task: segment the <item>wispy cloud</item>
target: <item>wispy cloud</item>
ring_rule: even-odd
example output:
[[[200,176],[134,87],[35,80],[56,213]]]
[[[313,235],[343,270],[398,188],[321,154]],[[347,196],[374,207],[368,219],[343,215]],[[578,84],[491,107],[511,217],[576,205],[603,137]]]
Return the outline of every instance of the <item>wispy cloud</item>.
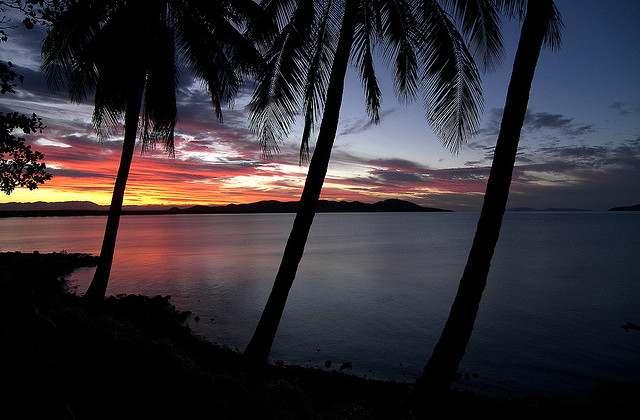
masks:
[[[562,134],[570,136],[578,136],[589,133],[593,133],[595,130],[594,124],[575,123],[573,118],[566,117],[561,114],[552,114],[544,112],[526,112],[524,123],[524,129],[528,131],[534,131],[546,129],[559,130]]]
[[[630,115],[636,113],[640,112],[640,101],[634,101],[632,102],[615,102],[610,105],[609,104],[609,108],[616,111],[617,115],[625,117]]]
[[[361,133],[371,128],[376,125],[369,117],[360,117],[358,118],[354,118],[350,120],[345,122],[343,127],[339,133],[339,135],[348,135],[352,134]],[[387,109],[380,112],[379,116],[381,120],[395,112],[395,109]]]
[[[532,133],[547,130],[554,130],[559,132],[565,136],[570,136],[574,137],[595,132],[597,130],[594,124],[580,123],[576,122],[574,118],[559,114],[555,114],[544,112],[527,111],[524,121],[523,130],[524,133]],[[483,128],[478,130],[477,134],[480,138],[489,137],[497,137],[502,118],[503,110],[499,108],[492,108],[488,113],[489,117],[487,122]]]

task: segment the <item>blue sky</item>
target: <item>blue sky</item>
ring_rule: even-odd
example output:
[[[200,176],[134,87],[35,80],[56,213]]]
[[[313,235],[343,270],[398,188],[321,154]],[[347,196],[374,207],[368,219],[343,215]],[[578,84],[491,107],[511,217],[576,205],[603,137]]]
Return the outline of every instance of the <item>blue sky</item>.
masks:
[[[556,0],[564,22],[562,49],[557,52],[543,51],[537,67],[510,196],[509,207],[566,207],[602,210],[615,206],[640,203],[640,29],[640,2],[630,0],[609,2]],[[503,20],[505,50],[502,62],[494,72],[483,75],[484,109],[481,131],[455,156],[438,142],[424,118],[425,110],[420,102],[406,106],[397,103],[387,69],[381,59],[376,70],[384,92],[380,125],[371,125],[367,119],[360,82],[352,68],[348,74],[338,135],[322,198],[367,201],[398,197],[424,205],[460,210],[479,210],[491,160],[520,30],[520,22]],[[158,151],[134,158],[125,204],[220,204],[268,199],[297,200],[307,168],[297,165],[297,151],[301,130],[296,126],[278,154],[268,161],[261,156],[256,140],[247,129],[246,106],[250,92],[246,91],[236,100],[236,106],[225,114],[225,125],[216,124],[205,95],[197,84],[184,83],[179,92],[177,158],[171,160]],[[91,104],[69,104],[65,92],[48,92],[39,74],[39,46],[42,30],[20,31],[10,34],[9,41],[0,45],[1,59],[13,61],[27,78],[17,94],[0,97],[0,108],[36,112],[49,128],[40,136],[28,139],[43,152],[55,178],[35,191],[17,190],[10,196],[0,195],[0,202],[88,200],[107,205],[116,173],[120,142],[118,136],[101,145],[90,130]]]

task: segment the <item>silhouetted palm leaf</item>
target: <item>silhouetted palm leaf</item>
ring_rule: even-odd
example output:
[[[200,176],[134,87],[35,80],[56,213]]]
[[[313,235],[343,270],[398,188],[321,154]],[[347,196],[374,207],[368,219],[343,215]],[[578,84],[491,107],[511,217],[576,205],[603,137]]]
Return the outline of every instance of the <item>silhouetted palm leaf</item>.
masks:
[[[360,5],[358,16],[356,23],[352,49],[352,57],[358,69],[364,90],[367,113],[374,123],[379,123],[379,110],[381,103],[381,92],[376,77],[372,51],[373,46],[379,37],[380,27],[375,24],[380,22],[375,16],[379,14],[378,4],[373,4],[369,1],[363,1]]]
[[[499,29],[499,17],[493,0],[446,0],[442,2],[444,9],[450,12],[456,19],[461,24],[462,34],[468,38],[474,54],[481,57],[484,69],[492,69],[499,60],[501,56],[502,46],[502,38]]]
[[[419,89],[419,79],[418,74],[419,70],[418,59],[416,53],[419,49],[418,23],[410,2],[390,0],[381,1],[383,15],[382,32],[385,43],[385,55],[393,65],[394,75],[394,85],[399,100],[406,103],[414,99]]]
[[[183,63],[208,87],[218,119],[222,119],[222,107],[230,104],[243,81],[243,75],[258,65],[259,59],[254,48],[239,32],[238,27],[242,22],[242,8],[252,16],[259,16],[257,5],[249,0],[220,1],[214,2],[201,0],[175,1],[125,2],[115,0],[101,1],[84,0],[72,3],[68,9],[53,26],[43,45],[43,68],[49,85],[54,88],[66,86],[73,101],[80,101],[95,92],[94,126],[101,138],[109,137],[119,125],[126,106],[126,94],[134,78],[145,86],[141,135],[145,149],[154,145],[157,140],[163,139],[166,150],[172,150],[175,121],[175,95],[177,80],[177,60]]]
[[[380,40],[384,46],[383,54],[392,65],[395,89],[400,101],[409,103],[422,89],[430,123],[446,147],[456,152],[478,127],[482,104],[480,76],[464,38],[458,31],[447,10],[459,21],[463,32],[487,69],[498,61],[502,44],[496,13],[491,0],[450,0],[442,2],[443,6],[437,0],[359,0],[357,21],[353,41],[352,58],[363,84],[367,112],[373,122],[378,122],[381,94],[375,73],[373,48]],[[343,2],[323,2],[308,0],[272,0],[263,2],[281,29],[267,54],[267,65],[256,81],[257,86],[251,104],[250,127],[258,136],[265,150],[277,150],[278,142],[287,136],[298,114],[303,113],[304,124],[301,146],[301,162],[305,161],[308,153],[308,143],[316,120],[321,114],[323,93],[326,89],[326,78],[332,55],[326,36],[337,36],[336,24],[329,31],[325,12],[344,7]]]
[[[45,77],[50,87],[57,89],[67,86],[71,101],[81,101],[94,91],[98,77],[97,69],[92,62],[92,51],[95,44],[94,35],[99,30],[102,17],[108,10],[108,2],[94,2],[73,3],[63,14],[58,16],[56,24],[49,28],[49,33],[42,44],[43,62],[42,66]]]
[[[418,21],[422,23],[421,32],[422,41],[419,53],[423,67],[422,81],[425,88],[425,100],[428,110],[428,119],[431,125],[435,129],[444,145],[454,152],[458,152],[462,144],[477,130],[482,104],[482,98],[480,77],[471,54],[465,45],[464,40],[439,4],[434,1],[424,3],[420,10],[423,15]]]
[[[316,33],[311,38],[315,40],[309,62],[305,90],[303,96],[303,102],[305,122],[301,141],[300,152],[300,162],[301,164],[307,161],[309,154],[309,149],[308,145],[311,132],[313,131],[316,119],[321,113],[323,107],[327,89],[331,63],[333,59],[333,52],[335,48],[335,34],[337,31],[332,6],[332,1],[330,0],[325,4],[318,4],[318,6],[323,6],[325,9],[320,11],[321,19],[317,28]]]
[[[562,21],[561,15],[556,5],[553,3],[547,22],[547,28],[544,40],[544,45],[548,47],[553,51],[557,51],[561,45],[561,30],[564,25]],[[528,1],[526,0],[497,0],[496,3],[504,14],[511,18],[516,17],[522,21],[526,13]]]
[[[316,13],[314,1],[310,0],[301,0],[290,19],[277,36],[265,59],[266,63],[256,82],[257,86],[250,104],[250,129],[257,134],[265,155],[278,148],[278,142],[286,136],[297,115],[300,111],[302,95],[306,86],[306,76],[309,69],[310,53],[313,47],[311,34],[315,33]]]

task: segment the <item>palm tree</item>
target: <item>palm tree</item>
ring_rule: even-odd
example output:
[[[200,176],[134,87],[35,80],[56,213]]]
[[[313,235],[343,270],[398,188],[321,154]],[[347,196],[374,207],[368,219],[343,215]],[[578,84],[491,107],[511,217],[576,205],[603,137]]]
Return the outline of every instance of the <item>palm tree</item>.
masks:
[[[521,17],[526,11],[514,63],[492,165],[480,217],[472,246],[448,320],[428,362],[417,382],[414,392],[414,400],[417,410],[424,415],[427,408],[432,409],[440,402],[444,401],[470,338],[489,271],[491,261],[498,238],[507,201],[521,131],[526,113],[531,85],[541,48],[545,43],[553,49],[559,48],[561,22],[559,13],[552,0],[536,0],[532,1],[506,1],[504,6],[509,13],[518,13]]]
[[[341,0],[327,1],[301,0],[273,0],[264,2],[265,8],[274,16],[281,29],[266,57],[267,65],[257,81],[257,87],[251,103],[251,127],[264,143],[273,144],[286,135],[298,112],[302,111],[305,120],[301,148],[301,162],[307,157],[308,142],[316,117],[322,116],[319,132],[295,219],[273,287],[255,332],[244,353],[246,360],[257,365],[266,363],[305,245],[322,188],[337,130],[346,72],[350,59],[358,69],[364,90],[367,111],[373,122],[379,122],[380,93],[374,69],[373,45],[382,45],[384,54],[393,65],[395,88],[399,99],[406,103],[423,91],[429,122],[436,130],[444,144],[455,152],[477,127],[481,103],[480,78],[472,56],[446,11],[451,11],[459,18],[463,32],[478,52],[483,54],[483,62],[488,66],[496,60],[501,50],[501,38],[497,26],[497,14],[491,1],[444,1],[444,7],[436,0]]]
[[[244,72],[257,63],[259,55],[251,43],[241,36],[238,27],[250,16],[258,16],[259,7],[251,1],[237,0],[201,1],[158,0],[146,1],[104,0],[77,0],[55,20],[42,46],[43,68],[49,85],[54,88],[66,86],[72,101],[79,102],[94,93],[93,125],[101,139],[109,137],[118,126],[124,113],[124,142],[97,269],[85,297],[99,302],[105,295],[113,258],[124,193],[138,131],[141,135],[143,152],[160,141],[170,155],[174,154],[174,129],[176,121],[176,88],[178,77],[177,66],[183,64],[208,87],[217,118],[222,121],[222,107],[233,99],[241,84]]]

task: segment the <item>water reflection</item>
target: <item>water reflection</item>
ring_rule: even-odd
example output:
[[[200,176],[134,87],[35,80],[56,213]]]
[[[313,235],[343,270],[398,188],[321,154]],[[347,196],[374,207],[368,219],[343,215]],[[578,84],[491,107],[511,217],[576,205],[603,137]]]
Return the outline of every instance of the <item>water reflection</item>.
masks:
[[[640,381],[640,334],[620,328],[626,321],[640,322],[640,283],[636,280],[640,267],[640,216],[631,214],[507,214],[473,336],[460,370],[481,375],[467,385],[527,392],[574,394],[598,378]],[[352,373],[385,379],[413,381],[424,365],[443,326],[472,240],[477,214],[451,213],[443,214],[318,214],[271,354],[277,359],[321,367],[330,359],[335,368],[352,361]],[[200,315],[200,322],[191,321],[193,328],[210,339],[241,350],[248,343],[274,279],[294,215],[219,215],[123,216],[108,294],[135,293],[171,295],[174,305]],[[98,252],[105,221],[104,217],[0,219],[0,250]],[[86,290],[93,268],[76,272],[80,292]]]

